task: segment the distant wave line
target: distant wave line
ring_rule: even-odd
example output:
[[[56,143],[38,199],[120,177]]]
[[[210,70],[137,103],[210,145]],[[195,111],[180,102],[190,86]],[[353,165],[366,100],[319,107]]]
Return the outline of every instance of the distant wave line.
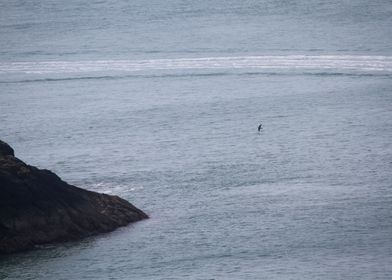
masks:
[[[107,60],[85,61],[48,61],[26,62],[0,62],[0,74],[4,75],[21,73],[28,74],[50,74],[73,73],[107,72],[109,71],[132,72],[158,70],[217,69],[258,69],[271,70],[275,69],[280,70],[331,70],[335,69],[339,70],[348,71],[392,72],[392,56],[365,56],[343,55],[324,55],[320,56],[302,55],[288,55],[286,56],[256,56],[222,57],[186,58],[162,59],[126,60]]]
[[[139,78],[172,78],[195,77],[230,76],[304,76],[302,75],[311,76],[362,76],[366,77],[379,76],[392,77],[392,73],[384,73],[380,74],[368,73],[352,73],[330,72],[307,72],[303,73],[261,72],[246,72],[240,73],[218,72],[212,73],[193,73],[171,74],[143,75],[144,74],[124,75],[115,75],[107,76],[109,75],[101,76],[100,75],[94,76],[69,77],[59,78],[46,78],[30,79],[0,80],[0,84],[30,83],[49,82],[56,82],[80,80],[111,80]]]

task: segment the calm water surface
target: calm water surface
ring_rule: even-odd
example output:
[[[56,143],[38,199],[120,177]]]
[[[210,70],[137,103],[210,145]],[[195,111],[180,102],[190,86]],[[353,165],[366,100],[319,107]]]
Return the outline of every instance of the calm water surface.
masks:
[[[89,1],[1,1],[0,6],[0,137],[15,148],[17,156],[28,163],[52,170],[70,183],[95,191],[120,195],[148,213],[152,218],[97,237],[0,258],[0,279],[390,279],[392,258],[392,4],[388,1],[310,1],[305,4],[292,1]],[[262,121],[265,128],[257,134],[257,126]]]

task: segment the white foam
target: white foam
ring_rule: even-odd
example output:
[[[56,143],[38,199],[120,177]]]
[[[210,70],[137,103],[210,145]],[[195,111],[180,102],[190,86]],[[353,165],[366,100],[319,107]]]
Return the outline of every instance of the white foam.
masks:
[[[366,56],[344,55],[323,55],[319,56],[299,55],[287,55],[285,56],[255,56],[221,57],[187,58],[163,59],[126,60],[64,61],[13,62],[0,62],[0,74],[4,75],[21,73],[26,74],[36,74],[40,75],[51,74],[59,74],[66,73],[79,74],[99,72],[131,72],[161,70],[186,70],[190,69],[221,70],[249,69],[272,70],[293,70],[336,71],[355,72],[359,71],[374,72],[392,72],[392,56]]]
[[[99,183],[88,184],[82,185],[80,186],[86,189],[91,190],[102,193],[111,194],[122,194],[128,192],[133,192],[142,190],[145,188],[142,186],[131,186],[128,184],[109,183],[105,182],[97,182]]]

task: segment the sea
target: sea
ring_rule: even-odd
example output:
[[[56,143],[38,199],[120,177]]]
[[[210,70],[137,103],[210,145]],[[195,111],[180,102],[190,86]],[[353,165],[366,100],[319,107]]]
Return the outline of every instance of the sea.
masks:
[[[301,279],[392,279],[392,2],[388,0],[316,0],[304,1],[282,0],[218,0],[212,1],[160,0],[67,0],[1,0],[0,5],[0,138],[15,148],[16,156],[29,164],[53,171],[69,183],[89,190],[121,196],[146,212],[151,218],[108,233],[75,242],[42,246],[34,250],[0,257],[0,279],[114,279]]]

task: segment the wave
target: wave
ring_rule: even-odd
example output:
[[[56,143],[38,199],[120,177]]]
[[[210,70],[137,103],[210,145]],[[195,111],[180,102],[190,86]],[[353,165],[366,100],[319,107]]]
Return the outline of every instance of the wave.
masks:
[[[328,75],[334,74],[357,75],[390,75],[392,71],[392,56],[369,56],[347,55],[287,55],[283,56],[254,56],[220,57],[188,58],[129,60],[59,61],[13,62],[0,62],[0,77],[13,77],[21,75],[33,75],[34,79],[30,80],[53,81],[69,79],[89,79],[122,77],[133,76],[147,72],[151,76],[163,76],[162,71],[181,71],[180,75],[218,75],[243,73],[248,74],[252,73],[283,74],[292,73]],[[209,73],[199,73],[205,71]],[[26,82],[30,79],[25,79]]]
[[[342,73],[320,72],[289,73],[275,72],[253,72],[235,73],[220,72],[216,73],[194,73],[172,74],[150,75],[139,75],[97,76],[74,77],[58,78],[48,78],[28,79],[4,80],[0,80],[0,84],[28,83],[53,82],[63,82],[79,80],[116,80],[138,78],[178,78],[193,77],[236,76],[344,76],[351,77],[349,76],[362,77],[368,77],[379,76],[392,77],[392,73],[375,74],[369,73]]]

